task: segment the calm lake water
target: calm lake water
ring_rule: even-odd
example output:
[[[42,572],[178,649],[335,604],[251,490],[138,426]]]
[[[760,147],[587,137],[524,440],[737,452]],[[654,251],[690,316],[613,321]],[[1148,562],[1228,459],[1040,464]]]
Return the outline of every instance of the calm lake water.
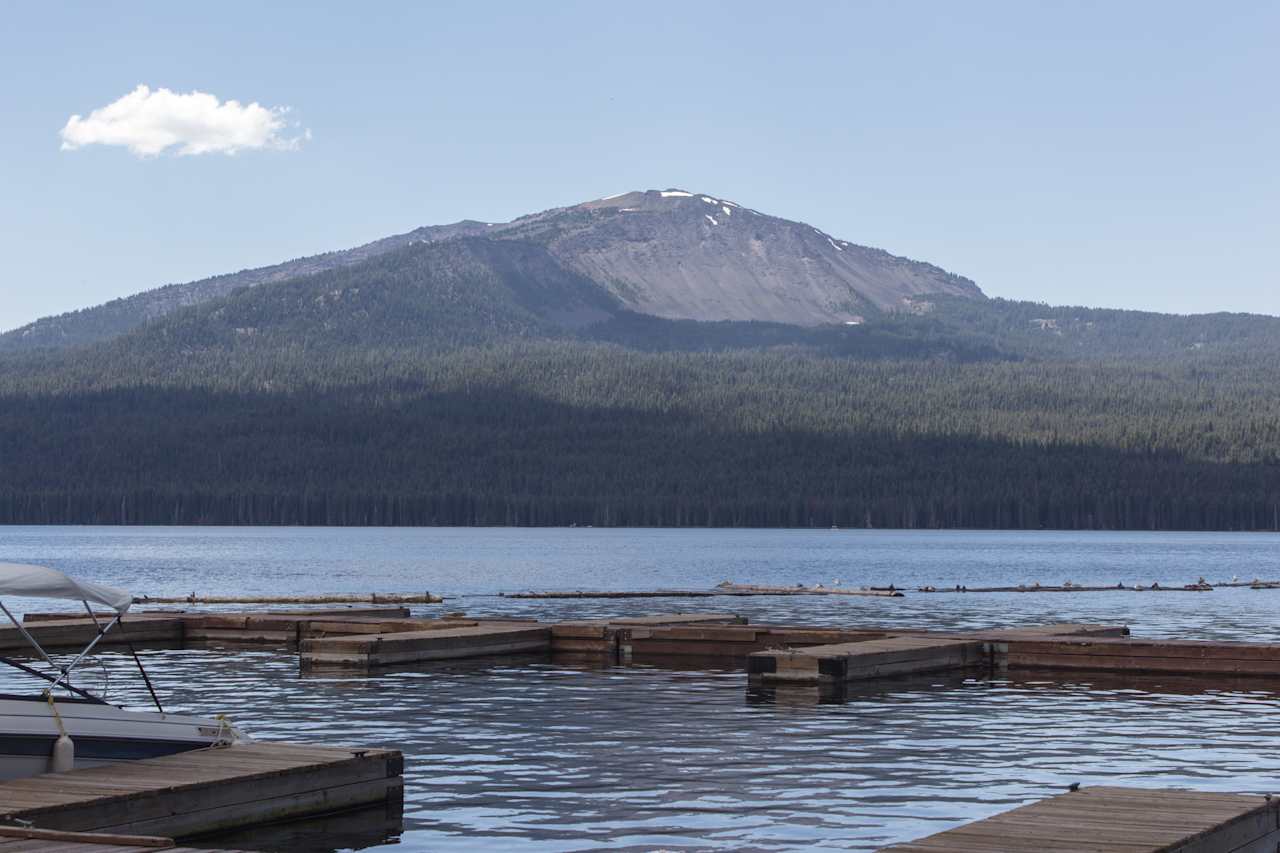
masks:
[[[151,650],[147,665],[172,709],[227,713],[254,737],[394,747],[406,753],[406,812],[399,847],[411,850],[702,850],[876,849],[1051,795],[1078,781],[1252,792],[1280,791],[1280,684],[1247,680],[1209,685],[1173,678],[1053,677],[982,679],[937,676],[891,680],[835,698],[804,690],[752,690],[740,671],[562,665],[539,658],[458,663],[355,676],[300,677],[295,655],[268,651]],[[852,626],[975,628],[1068,620],[1129,624],[1136,635],[1280,641],[1280,591],[1262,592],[911,595],[901,598],[731,598],[688,601],[518,601],[495,594],[528,589],[705,588],[726,579],[751,583],[873,585],[1134,584],[1280,577],[1280,537],[1260,534],[1106,534],[848,531],[118,528],[0,527],[0,560],[46,563],[82,577],[150,594],[432,591],[450,597],[442,610],[566,619],[687,609],[737,612],[757,621]],[[393,842],[361,821],[333,821],[237,837],[236,847],[326,850]],[[147,707],[127,658],[104,652],[83,679],[128,706]]]

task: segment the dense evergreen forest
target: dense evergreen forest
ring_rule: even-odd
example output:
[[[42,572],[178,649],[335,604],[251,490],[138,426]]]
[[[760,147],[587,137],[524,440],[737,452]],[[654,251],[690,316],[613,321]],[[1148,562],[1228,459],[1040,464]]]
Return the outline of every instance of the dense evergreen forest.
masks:
[[[1175,362],[1063,361],[1007,357],[979,359],[832,356],[795,344],[767,348],[645,352],[606,343],[537,339],[441,352],[405,349],[191,348],[180,354],[91,350],[60,357],[0,361],[0,522],[313,524],[722,525],[1128,529],[1276,529],[1280,520],[1280,398],[1272,365],[1192,352]]]
[[[88,346],[0,354],[0,523],[723,525],[1122,529],[1280,529],[1280,319],[1244,315],[1186,317],[947,297],[913,303],[910,311],[869,313],[864,324],[806,328],[768,323],[665,320],[629,312],[589,280],[567,270],[536,244],[463,239],[395,249],[357,265],[247,289],[166,315],[126,334]]]

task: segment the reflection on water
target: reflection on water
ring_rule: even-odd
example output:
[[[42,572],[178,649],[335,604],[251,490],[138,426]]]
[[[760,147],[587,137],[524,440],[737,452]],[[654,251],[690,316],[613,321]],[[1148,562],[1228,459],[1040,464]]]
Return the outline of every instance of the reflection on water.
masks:
[[[1060,792],[1071,782],[1132,784],[1249,792],[1275,791],[1280,754],[1280,683],[1250,679],[1204,682],[1173,676],[1139,678],[1012,671],[985,678],[921,675],[836,691],[748,688],[746,674],[701,661],[623,667],[542,657],[466,662],[364,675],[323,673],[301,677],[291,652],[190,650],[144,651],[158,690],[175,711],[225,711],[254,737],[397,748],[406,753],[406,798],[401,848],[423,850],[877,849]],[[454,596],[445,609],[556,620],[689,609],[739,612],[758,623],[963,629],[1069,621],[1129,624],[1137,635],[1280,641],[1280,592],[1134,593],[911,595],[901,599],[815,598],[523,601],[490,596],[497,591],[526,588],[706,587],[726,578],[763,583],[825,582],[919,584],[1181,582],[1238,576],[1276,577],[1277,536],[817,533],[754,531],[353,531],[0,528],[0,558],[53,562],[95,580],[125,584],[150,593],[430,589]],[[388,824],[320,822],[250,833],[227,846],[287,850],[370,846],[388,842]],[[85,676],[86,687],[108,678],[112,697],[143,709],[149,702],[127,656],[105,652]]]
[[[185,842],[183,846],[200,847],[223,851],[233,850],[287,851],[291,853],[331,853],[336,850],[360,850],[395,844],[403,832],[403,817],[401,811],[388,805],[381,805],[313,819],[261,826]]]

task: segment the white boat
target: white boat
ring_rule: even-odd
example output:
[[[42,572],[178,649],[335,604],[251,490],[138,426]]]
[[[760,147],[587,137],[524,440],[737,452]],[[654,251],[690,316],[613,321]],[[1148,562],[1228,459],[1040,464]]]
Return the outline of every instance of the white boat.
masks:
[[[32,647],[37,660],[27,663],[0,656],[0,662],[46,683],[43,691],[27,695],[0,694],[0,780],[96,766],[230,744],[246,738],[224,719],[165,713],[153,691],[157,712],[126,711],[87,691],[69,684],[71,674],[107,632],[118,625],[132,603],[132,595],[125,590],[77,581],[59,571],[45,567],[0,562],[0,595],[78,600],[98,625],[97,635],[69,664],[58,665],[0,599],[0,609]],[[96,618],[90,603],[109,607],[116,615],[103,624]],[[151,691],[151,683],[138,659],[138,667]]]

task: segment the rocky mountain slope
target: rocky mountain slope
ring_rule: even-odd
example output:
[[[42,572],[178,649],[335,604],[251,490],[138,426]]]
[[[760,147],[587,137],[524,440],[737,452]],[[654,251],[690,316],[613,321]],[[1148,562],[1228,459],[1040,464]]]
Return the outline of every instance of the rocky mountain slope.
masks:
[[[974,282],[928,265],[838,239],[813,227],[767,215],[724,199],[678,190],[629,193],[520,219],[503,227],[500,233],[543,242],[567,265],[607,287],[632,311],[673,319],[767,321],[810,326],[861,321],[867,314],[910,309],[929,295],[983,297]]]
[[[473,238],[496,243],[514,241],[539,246],[566,269],[593,283],[599,293],[587,301],[598,306],[601,299],[622,310],[672,319],[760,321],[808,326],[856,323],[875,313],[919,310],[931,295],[983,299],[974,282],[929,265],[838,239],[808,225],[769,216],[724,199],[680,190],[652,190],[630,193],[521,217],[508,223],[490,224],[473,221],[421,228],[350,249],[290,261],[277,265],[163,287],[91,308],[43,319],[0,336],[0,351],[72,347],[111,339],[176,311],[227,297],[237,290],[356,267],[388,253],[418,244]]]

